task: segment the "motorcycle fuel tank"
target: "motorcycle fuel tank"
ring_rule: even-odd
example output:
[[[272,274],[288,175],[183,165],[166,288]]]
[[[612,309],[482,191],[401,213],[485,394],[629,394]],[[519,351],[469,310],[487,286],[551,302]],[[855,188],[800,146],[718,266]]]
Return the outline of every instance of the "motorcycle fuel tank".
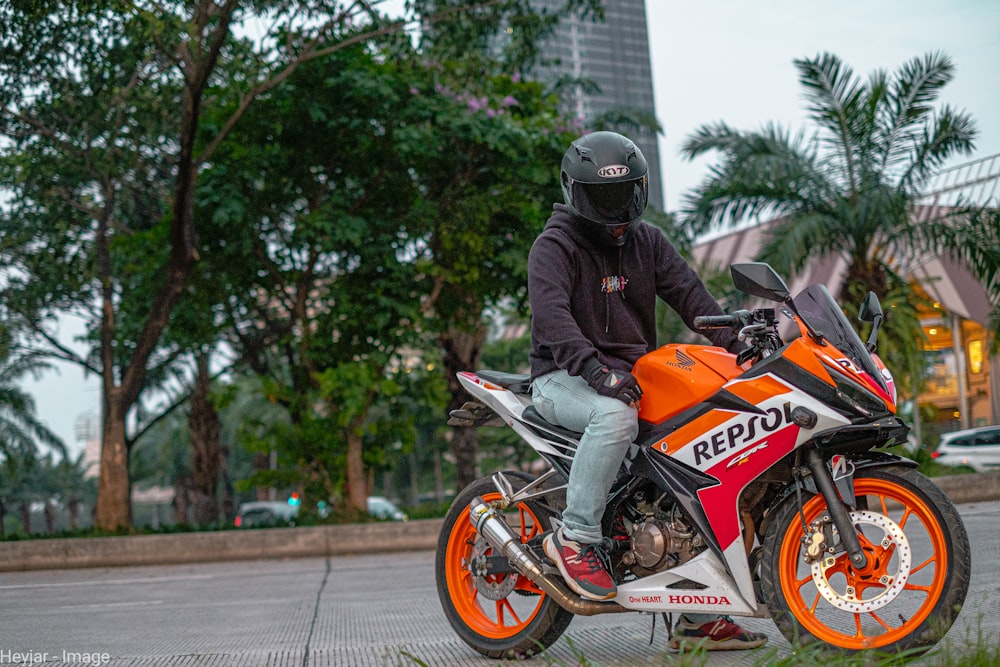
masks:
[[[639,411],[639,419],[656,424],[662,422],[705,399],[717,391],[728,381],[743,373],[743,369],[736,364],[736,356],[719,347],[682,344],[673,344],[663,346],[639,359],[632,370],[643,391]]]

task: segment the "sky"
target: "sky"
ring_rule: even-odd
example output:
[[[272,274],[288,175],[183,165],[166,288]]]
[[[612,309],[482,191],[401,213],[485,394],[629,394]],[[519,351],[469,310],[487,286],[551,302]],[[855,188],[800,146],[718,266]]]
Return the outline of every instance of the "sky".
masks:
[[[944,51],[956,64],[955,79],[943,89],[942,101],[972,114],[981,130],[974,154],[950,165],[1000,153],[1000,2],[996,0],[881,0],[877,2],[854,0],[769,0],[760,3],[743,0],[646,0],[657,116],[665,131],[659,143],[667,210],[676,210],[682,195],[704,179],[713,156],[686,163],[678,151],[685,138],[701,125],[721,120],[739,130],[755,130],[772,121],[793,131],[808,128],[794,61],[831,51],[864,78],[877,69],[894,70],[907,61],[932,51]],[[64,366],[25,386],[35,397],[38,417],[65,440],[73,453],[83,448],[74,435],[74,425],[81,416],[99,414],[100,396],[96,377],[85,380],[78,367]]]
[[[995,0],[953,0],[946,2],[927,0],[831,1],[769,0],[761,3],[742,0],[701,0],[692,3],[675,0],[647,0],[646,4],[657,117],[665,131],[659,143],[667,211],[676,210],[684,192],[700,184],[715,158],[711,155],[689,163],[679,156],[683,140],[703,124],[722,120],[737,130],[758,130],[771,121],[795,131],[809,128],[794,60],[832,52],[864,79],[878,68],[893,71],[907,61],[933,51],[944,51],[955,63],[955,77],[943,90],[941,101],[970,113],[977,120],[980,134],[975,153],[948,164],[953,164],[1000,153],[1000,3]]]

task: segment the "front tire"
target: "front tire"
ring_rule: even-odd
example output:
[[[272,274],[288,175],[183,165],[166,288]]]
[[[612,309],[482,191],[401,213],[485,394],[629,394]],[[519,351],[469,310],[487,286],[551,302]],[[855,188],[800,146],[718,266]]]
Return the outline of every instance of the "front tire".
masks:
[[[858,471],[854,479],[857,509],[850,513],[869,564],[862,570],[854,569],[842,547],[811,564],[803,558],[803,517],[807,526],[819,525],[827,513],[825,500],[818,494],[805,499],[801,513],[794,493],[779,506],[764,539],[761,572],[763,592],[777,626],[792,645],[822,642],[849,651],[877,649],[888,652],[926,651],[947,633],[964,602],[970,580],[971,558],[967,534],[958,512],[942,491],[922,474],[900,465]]]
[[[486,562],[495,552],[470,522],[469,503],[479,495],[487,504],[501,498],[490,478],[484,477],[465,488],[454,501],[444,520],[436,552],[435,571],[438,594],[447,619],[464,642],[483,655],[492,658],[524,658],[545,650],[559,638],[571,622],[573,614],[563,609],[526,577],[515,572],[501,572],[484,576],[473,574],[472,564]],[[541,504],[527,501],[505,510],[504,518],[513,531],[520,534],[522,543],[533,541],[539,543],[543,534],[551,529],[550,515]],[[532,476],[518,472],[504,472],[505,476],[517,490],[533,480]]]

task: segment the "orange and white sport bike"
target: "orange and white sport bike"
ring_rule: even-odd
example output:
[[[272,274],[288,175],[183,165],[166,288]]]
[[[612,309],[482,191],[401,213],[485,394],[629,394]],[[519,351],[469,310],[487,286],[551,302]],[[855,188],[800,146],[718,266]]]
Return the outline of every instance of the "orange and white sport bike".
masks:
[[[580,435],[544,421],[531,405],[527,376],[492,371],[460,372],[459,379],[475,400],[452,414],[451,424],[508,425],[549,464],[538,478],[519,472],[498,472],[463,489],[445,518],[435,561],[438,592],[447,617],[464,642],[492,658],[528,656],[553,644],[576,615],[622,612],[697,612],[772,618],[791,643],[823,642],[843,650],[919,651],[928,649],[948,631],[965,600],[970,574],[970,545],[961,518],[948,498],[907,460],[884,451],[888,445],[905,442],[908,428],[894,416],[896,395],[891,376],[873,351],[883,313],[873,293],[862,304],[858,317],[873,324],[871,338],[864,344],[824,286],[812,285],[793,298],[781,278],[765,263],[733,265],[733,282],[743,293],[781,303],[780,312],[797,322],[800,335],[785,343],[780,339],[775,309],[760,309],[697,319],[697,327],[734,327],[749,347],[737,357],[711,345],[666,345],[641,358],[632,371],[644,390],[639,411],[640,432],[609,495],[603,525],[610,569],[619,589],[613,602],[589,601],[571,592],[542,550],[542,540],[564,505],[565,487]]]

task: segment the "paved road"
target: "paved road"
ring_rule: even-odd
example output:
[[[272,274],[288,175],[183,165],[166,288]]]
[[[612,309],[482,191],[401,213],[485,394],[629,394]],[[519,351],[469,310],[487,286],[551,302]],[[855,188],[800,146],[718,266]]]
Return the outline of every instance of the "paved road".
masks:
[[[358,557],[217,563],[199,565],[29,572],[0,574],[0,665],[92,665],[275,666],[481,666],[498,664],[474,653],[453,634],[439,606],[433,576],[433,552],[423,551]],[[591,665],[678,664],[665,650],[666,635],[660,622],[652,645],[648,645],[652,617],[633,613],[575,619],[564,636],[533,665],[577,665],[584,655]],[[958,650],[981,635],[994,644],[1000,636],[1000,615],[996,614],[1000,584],[1000,502],[960,505],[973,546],[973,579],[967,604],[945,642]],[[704,665],[765,665],[767,654],[758,651],[708,655]],[[789,655],[789,648],[770,621],[749,618],[745,625],[771,634],[771,658]]]

